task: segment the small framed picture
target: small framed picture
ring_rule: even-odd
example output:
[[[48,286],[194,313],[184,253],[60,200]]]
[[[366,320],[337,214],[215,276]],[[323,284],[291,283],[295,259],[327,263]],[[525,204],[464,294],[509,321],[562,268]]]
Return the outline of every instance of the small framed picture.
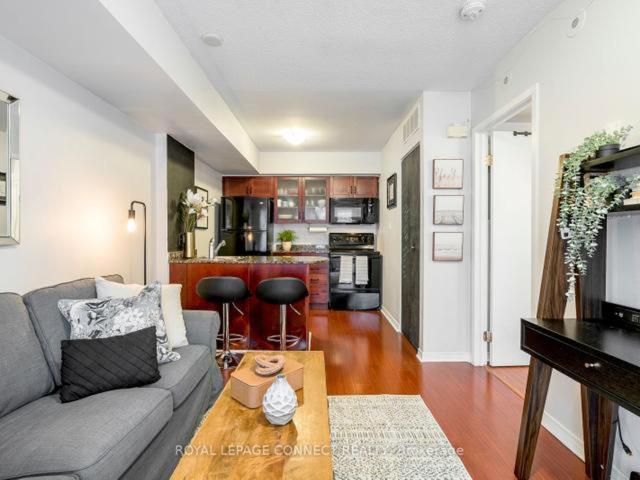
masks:
[[[463,232],[433,232],[433,261],[463,261]]]
[[[463,171],[464,163],[463,159],[433,159],[433,189],[463,189]]]
[[[434,195],[433,212],[433,225],[463,225],[464,217],[464,195]]]
[[[387,178],[387,208],[390,209],[397,207],[397,174],[394,174]]]
[[[196,229],[207,230],[209,227],[209,220],[208,216],[198,219],[196,223]],[[207,201],[209,200],[209,195],[208,190],[197,186],[195,186],[195,193],[202,198]]]

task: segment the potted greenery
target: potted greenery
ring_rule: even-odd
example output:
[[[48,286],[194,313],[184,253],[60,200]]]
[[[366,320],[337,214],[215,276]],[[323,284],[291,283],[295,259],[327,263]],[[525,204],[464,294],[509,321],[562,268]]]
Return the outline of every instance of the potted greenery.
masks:
[[[203,197],[199,196],[190,189],[180,194],[178,208],[178,221],[182,227],[183,235],[183,258],[194,258],[197,254],[195,246],[195,230],[198,219],[208,217],[208,209],[211,205],[211,202],[206,201]]]
[[[575,291],[576,276],[586,275],[588,259],[592,258],[598,246],[597,237],[602,228],[607,214],[623,202],[629,192],[638,182],[640,176],[625,177],[615,173],[597,176],[586,181],[582,175],[582,164],[595,156],[601,147],[619,143],[625,138],[632,127],[627,126],[611,133],[599,131],[586,138],[565,160],[560,180],[561,184],[559,217],[557,222],[562,238],[566,240],[565,253],[565,262],[567,266],[568,286],[567,296],[573,298]]]
[[[284,230],[279,232],[277,236],[277,240],[282,243],[282,250],[285,252],[291,252],[292,242],[296,240],[297,236],[296,232],[292,230]]]

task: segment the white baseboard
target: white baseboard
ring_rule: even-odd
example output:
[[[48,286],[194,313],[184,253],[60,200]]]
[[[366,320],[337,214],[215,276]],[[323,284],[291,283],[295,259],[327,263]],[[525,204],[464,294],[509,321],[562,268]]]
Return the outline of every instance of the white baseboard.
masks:
[[[417,356],[420,362],[464,362],[471,363],[471,357],[470,352],[424,352],[419,348]]]
[[[612,467],[611,476],[611,480],[628,480],[628,474],[626,477],[621,470],[614,466]]]
[[[397,332],[401,332],[401,328],[400,323],[383,305],[381,308],[381,312],[383,316],[394,329]]]
[[[552,416],[545,412],[543,416],[542,423],[543,427],[545,428],[564,445],[582,460],[584,461],[584,445],[583,438],[568,429],[561,423]]]

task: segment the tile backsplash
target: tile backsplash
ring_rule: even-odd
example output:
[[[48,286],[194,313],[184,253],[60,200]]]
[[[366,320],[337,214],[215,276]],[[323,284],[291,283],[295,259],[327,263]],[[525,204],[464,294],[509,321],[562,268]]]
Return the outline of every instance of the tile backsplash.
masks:
[[[327,226],[328,232],[309,232],[309,224],[275,224],[275,237],[280,231],[287,230],[292,230],[296,232],[298,237],[294,243],[297,244],[324,245],[328,244],[329,233],[337,232],[356,233],[372,233],[377,234],[377,225],[319,225],[315,224],[310,226]]]

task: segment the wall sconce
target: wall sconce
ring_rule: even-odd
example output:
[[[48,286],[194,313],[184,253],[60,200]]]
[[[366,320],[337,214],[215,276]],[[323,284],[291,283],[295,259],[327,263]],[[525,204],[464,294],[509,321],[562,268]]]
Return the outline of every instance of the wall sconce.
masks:
[[[129,208],[128,213],[128,217],[127,228],[129,232],[133,232],[137,229],[136,218],[136,213],[134,208],[135,204],[143,206],[144,226],[144,280],[144,284],[147,285],[147,226],[146,205],[144,202],[138,201],[132,201]]]

